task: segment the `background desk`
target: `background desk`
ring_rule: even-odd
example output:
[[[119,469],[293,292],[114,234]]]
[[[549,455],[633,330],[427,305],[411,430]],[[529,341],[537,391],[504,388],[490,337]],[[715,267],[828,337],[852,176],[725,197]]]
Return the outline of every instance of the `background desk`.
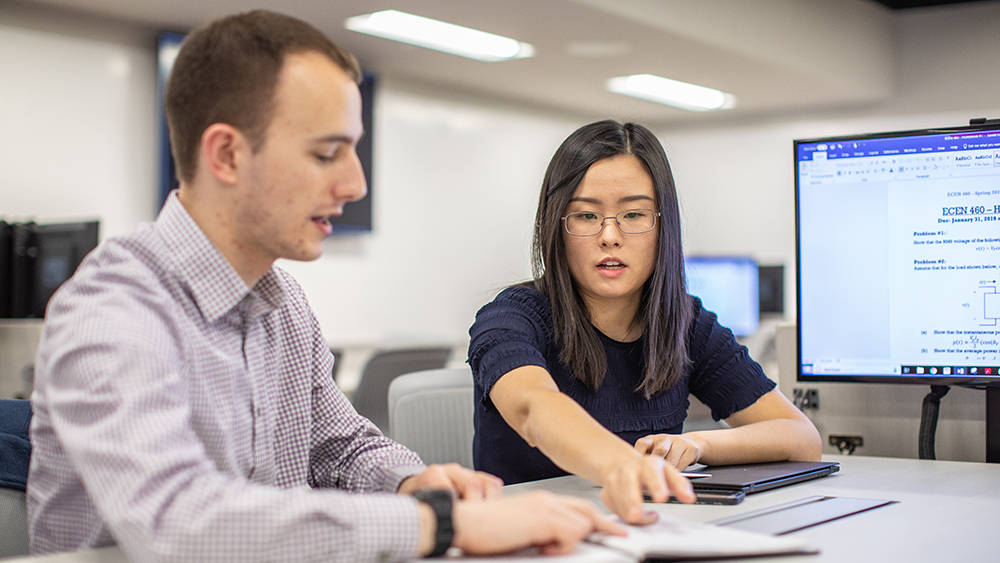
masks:
[[[705,522],[739,514],[814,495],[892,499],[899,503],[831,522],[795,533],[795,537],[803,537],[821,550],[820,555],[753,560],[785,563],[831,561],[854,563],[896,561],[1000,561],[1000,544],[996,541],[1000,519],[1000,466],[981,463],[847,456],[825,456],[824,460],[841,462],[841,471],[832,476],[747,496],[744,502],[736,506],[649,504],[649,508],[683,518]],[[541,489],[588,498],[599,503],[600,489],[579,477],[562,477],[506,487],[507,494]],[[43,557],[12,560],[26,563],[120,563],[126,560],[116,547]],[[551,561],[608,561],[607,552],[602,558],[587,545],[577,557],[558,558]],[[494,563],[501,560],[516,561],[525,559],[515,557],[490,559]]]

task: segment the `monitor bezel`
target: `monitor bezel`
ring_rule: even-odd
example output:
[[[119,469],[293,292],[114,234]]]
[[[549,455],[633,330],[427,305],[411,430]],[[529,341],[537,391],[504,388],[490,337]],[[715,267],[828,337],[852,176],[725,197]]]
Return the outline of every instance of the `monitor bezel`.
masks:
[[[886,138],[973,132],[980,131],[1000,131],[1000,123],[993,120],[987,122],[960,126],[882,132],[847,135],[828,136],[793,140],[792,152],[794,171],[795,252],[796,324],[796,382],[845,382],[868,383],[947,385],[978,387],[1000,387],[1000,374],[991,376],[975,375],[941,375],[845,374],[841,375],[827,374],[822,375],[803,373],[802,354],[802,285],[801,264],[800,199],[798,147],[803,144],[820,143],[829,143]]]

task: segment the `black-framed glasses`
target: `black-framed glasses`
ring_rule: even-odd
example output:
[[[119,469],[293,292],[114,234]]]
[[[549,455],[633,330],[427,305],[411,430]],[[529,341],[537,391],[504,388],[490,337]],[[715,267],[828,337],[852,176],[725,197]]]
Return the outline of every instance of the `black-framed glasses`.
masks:
[[[599,234],[604,228],[606,220],[614,219],[620,231],[625,234],[640,234],[648,232],[654,229],[660,213],[647,208],[624,210],[613,216],[602,216],[598,213],[590,211],[583,211],[571,213],[561,217],[567,233],[574,236],[594,236]]]

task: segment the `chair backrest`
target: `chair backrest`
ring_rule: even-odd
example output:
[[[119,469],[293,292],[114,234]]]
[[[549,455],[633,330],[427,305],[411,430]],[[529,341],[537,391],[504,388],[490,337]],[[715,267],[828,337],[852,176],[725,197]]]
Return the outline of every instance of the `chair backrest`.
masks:
[[[388,391],[390,383],[398,376],[410,372],[440,368],[445,366],[452,351],[451,348],[418,348],[377,351],[369,360],[362,371],[359,383],[351,398],[351,402],[357,411],[370,420],[384,432],[388,430]]]
[[[426,464],[455,462],[469,468],[473,467],[472,453],[474,398],[473,380],[470,367],[439,369],[405,374],[392,381],[389,390],[389,414],[390,436],[417,453]]]
[[[0,558],[24,555],[29,554],[29,542],[26,507],[25,492],[12,489],[0,488]]]
[[[340,366],[342,362],[343,355],[343,351],[337,348],[330,347],[331,354],[333,355],[332,378],[336,383]]]

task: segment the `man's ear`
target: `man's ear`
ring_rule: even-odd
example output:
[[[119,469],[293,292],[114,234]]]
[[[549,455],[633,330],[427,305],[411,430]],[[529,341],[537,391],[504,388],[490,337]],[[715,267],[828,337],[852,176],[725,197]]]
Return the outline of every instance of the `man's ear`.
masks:
[[[236,184],[238,176],[237,170],[239,163],[244,162],[240,153],[250,149],[246,139],[238,129],[226,123],[214,123],[205,129],[201,137],[201,164],[220,182],[226,184]]]

